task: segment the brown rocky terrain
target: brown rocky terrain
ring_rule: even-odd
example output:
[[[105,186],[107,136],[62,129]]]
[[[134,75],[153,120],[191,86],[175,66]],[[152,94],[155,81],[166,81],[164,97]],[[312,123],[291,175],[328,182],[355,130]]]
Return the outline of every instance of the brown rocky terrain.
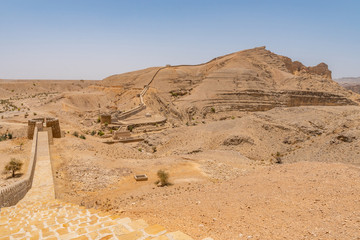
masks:
[[[54,140],[51,150],[56,196],[63,200],[85,206],[103,209],[125,217],[141,218],[150,223],[160,223],[170,230],[182,230],[197,240],[209,236],[219,240],[240,239],[360,239],[360,202],[360,118],[359,95],[345,89],[331,79],[331,72],[324,62],[314,67],[307,67],[299,62],[275,54],[262,47],[238,52],[213,59],[205,64],[157,67],[111,76],[101,81],[0,81],[1,106],[0,133],[12,132],[15,139],[3,141],[0,147],[1,164],[12,154],[24,159],[31,142],[24,139],[28,119],[46,116],[59,118],[64,137]],[[120,127],[131,129],[131,136],[142,140],[126,143],[110,142],[112,134]],[[171,186],[159,187],[154,183],[157,179],[156,173],[162,168],[170,174]],[[143,97],[146,107],[118,121],[114,118],[142,104],[140,95],[145,85],[150,87]],[[98,119],[100,113],[111,113],[114,123],[101,124]],[[139,182],[134,181],[134,174],[148,174],[149,181]],[[15,148],[20,140],[25,142],[23,152]],[[75,131],[86,138],[76,137]]]

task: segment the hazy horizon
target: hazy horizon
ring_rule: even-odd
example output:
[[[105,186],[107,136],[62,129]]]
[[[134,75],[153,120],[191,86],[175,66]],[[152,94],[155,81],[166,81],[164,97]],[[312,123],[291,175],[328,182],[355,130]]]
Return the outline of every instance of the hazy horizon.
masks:
[[[205,62],[219,56],[255,47],[266,46],[268,50],[301,62],[307,66],[314,66],[321,62],[328,64],[334,79],[344,77],[359,77],[360,33],[357,25],[360,21],[360,17],[357,11],[360,7],[360,3],[354,0],[342,1],[302,1],[301,4],[282,0],[274,1],[188,1],[146,1],[142,0],[126,1],[104,0],[55,1],[37,0],[32,1],[18,0],[3,0],[0,4],[0,79],[23,79],[100,80],[111,75],[157,66],[184,64],[196,64]]]

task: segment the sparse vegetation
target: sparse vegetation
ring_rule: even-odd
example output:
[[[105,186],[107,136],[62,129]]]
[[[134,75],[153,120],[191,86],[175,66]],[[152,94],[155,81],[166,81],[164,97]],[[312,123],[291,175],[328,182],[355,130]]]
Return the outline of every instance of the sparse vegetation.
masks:
[[[169,181],[169,173],[164,170],[158,170],[157,175],[159,179],[159,180],[154,183],[161,187],[168,186],[172,184]]]
[[[214,113],[216,112],[214,107],[211,107],[211,112]]]
[[[84,135],[80,135],[79,139],[80,138],[85,140],[86,138]]]
[[[94,129],[91,133],[91,136],[93,136],[97,133],[96,132]]]
[[[8,173],[6,172],[11,172],[12,174],[13,179],[14,177],[16,172],[21,170],[23,164],[20,160],[13,158],[11,158],[11,160],[5,167],[5,172]]]
[[[105,133],[103,131],[99,130],[98,133],[99,136],[103,136]]]
[[[275,163],[279,164],[283,163],[282,162],[281,156],[282,156],[280,152],[277,152],[275,158]]]
[[[73,136],[78,137],[79,137],[79,134],[76,130],[74,133],[73,131]]]
[[[12,139],[13,137],[12,133],[6,133],[0,136],[0,142],[3,141],[7,140],[8,139]]]
[[[134,126],[132,125],[128,125],[127,128],[130,132],[132,132],[134,128]]]

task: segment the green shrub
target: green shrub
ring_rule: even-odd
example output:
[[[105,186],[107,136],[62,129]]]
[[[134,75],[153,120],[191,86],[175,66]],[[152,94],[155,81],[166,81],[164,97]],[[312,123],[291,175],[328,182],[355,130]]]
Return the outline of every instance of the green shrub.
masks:
[[[80,138],[85,140],[87,138],[83,135],[80,135]]]
[[[0,141],[5,141],[7,139],[7,135],[5,134],[4,134],[0,136]]]
[[[134,128],[134,126],[132,125],[128,125],[127,128],[130,132],[132,132]]]
[[[103,136],[105,133],[103,131],[99,130],[98,133],[99,136]]]
[[[94,129],[91,133],[91,136],[93,136],[97,133],[96,132]]]
[[[76,130],[74,133],[73,131],[73,136],[78,137],[79,137],[79,134]]]

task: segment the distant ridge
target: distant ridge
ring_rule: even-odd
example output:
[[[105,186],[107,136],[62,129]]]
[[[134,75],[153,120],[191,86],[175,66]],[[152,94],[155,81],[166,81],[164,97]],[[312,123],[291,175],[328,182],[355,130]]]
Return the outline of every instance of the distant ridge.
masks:
[[[340,85],[347,89],[357,93],[360,93],[360,77],[347,77],[343,78],[335,79]]]

